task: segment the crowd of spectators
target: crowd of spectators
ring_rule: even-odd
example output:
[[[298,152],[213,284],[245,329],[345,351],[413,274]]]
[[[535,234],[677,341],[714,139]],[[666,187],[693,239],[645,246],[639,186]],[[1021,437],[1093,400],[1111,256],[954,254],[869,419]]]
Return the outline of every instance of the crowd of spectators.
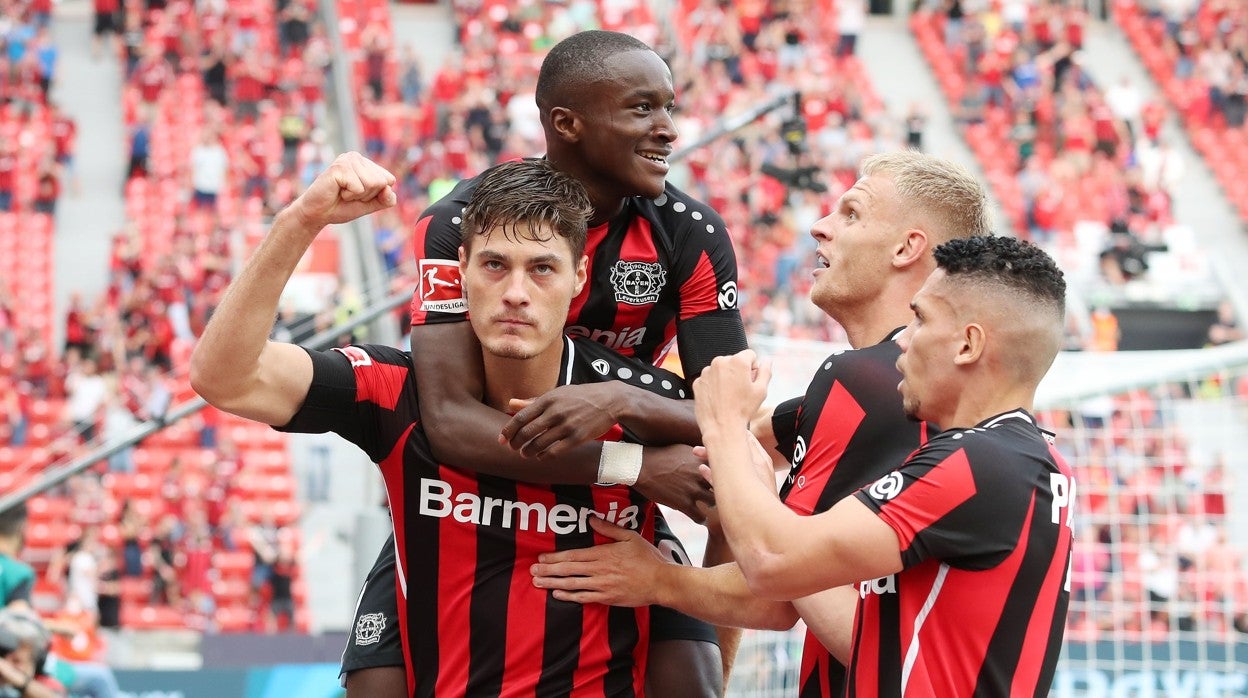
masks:
[[[106,291],[95,300],[72,296],[65,315],[63,351],[7,321],[0,324],[0,445],[23,461],[6,482],[17,485],[43,465],[80,454],[103,438],[125,435],[141,421],[162,419],[175,397],[187,397],[186,355],[228,282],[238,238],[261,228],[264,218],[296,196],[324,160],[324,81],[330,53],[324,29],[307,0],[291,0],[272,7],[234,1],[197,6],[185,1],[116,3],[102,0],[94,4],[100,55],[116,54],[124,67],[124,112],[131,138],[126,190],[127,224],[112,243]],[[111,628],[128,618],[210,629],[218,627],[217,601],[250,606],[250,616],[228,622],[230,630],[293,628],[297,623],[293,597],[297,536],[284,527],[293,520],[293,508],[280,508],[281,535],[271,541],[254,533],[274,529],[253,500],[256,481],[228,438],[216,436],[222,417],[209,409],[192,421],[187,438],[160,436],[119,452],[49,493],[50,508],[72,501],[64,521],[42,522],[31,551],[47,569],[42,580],[52,599],[69,598]],[[221,553],[246,556],[241,582],[218,568]],[[72,161],[72,129],[66,138],[47,139],[63,166]],[[11,318],[12,298],[0,290],[0,317]],[[59,110],[49,107],[50,134],[58,134]],[[182,453],[171,459],[152,454]]]
[[[936,0],[914,15],[912,26],[977,156],[1016,230],[1038,242],[1061,248],[1074,248],[1076,225],[1087,220],[1136,245],[1161,245],[1166,228],[1172,223],[1171,191],[1185,171],[1181,157],[1160,133],[1165,104],[1144,100],[1138,87],[1125,78],[1101,90],[1085,71],[1083,45],[1088,18],[1084,3],[1049,0],[990,3],[979,0]],[[1124,257],[1108,249],[1095,260],[1078,260],[1082,264],[1099,264],[1106,282],[1118,286],[1142,274],[1143,269],[1119,263]]]
[[[1245,32],[1248,10],[1243,3],[1224,0],[1166,0],[1162,2],[1117,2],[1113,4],[1114,18],[1169,102],[1181,115],[1180,122],[1195,148],[1206,160],[1242,219],[1248,220],[1248,184],[1240,174],[1248,160],[1248,137],[1243,127],[1248,105],[1248,36]]]
[[[1187,401],[1242,400],[1248,392],[1248,379],[1241,375],[1165,385],[1089,400],[1075,409],[1042,415],[1067,436],[1058,442],[1076,468],[1079,481],[1078,545],[1072,565],[1072,593],[1068,635],[1073,639],[1092,640],[1111,635],[1148,641],[1170,639],[1175,631],[1199,633],[1220,639],[1248,633],[1248,585],[1242,548],[1229,540],[1228,504],[1234,485],[1223,455],[1189,447],[1177,410]]]

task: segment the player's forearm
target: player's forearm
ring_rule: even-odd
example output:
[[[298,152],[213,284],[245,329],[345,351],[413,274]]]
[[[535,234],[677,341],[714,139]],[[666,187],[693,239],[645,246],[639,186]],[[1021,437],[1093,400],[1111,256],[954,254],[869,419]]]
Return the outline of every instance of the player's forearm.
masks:
[[[444,400],[426,416],[424,423],[434,454],[441,462],[472,471],[526,482],[552,484],[592,484],[596,482],[602,445],[598,442],[587,442],[555,457],[527,458],[497,439],[507,421],[507,416],[474,399],[463,400]],[[421,400],[422,413],[427,413],[426,400]]]
[[[859,599],[858,591],[852,586],[841,586],[793,601],[793,605],[810,630],[831,655],[843,664],[848,664],[853,639],[853,625]]]
[[[749,440],[749,432],[743,428],[723,428],[719,425],[704,425],[704,440],[713,477],[720,521],[735,558],[751,590],[759,596],[781,600],[796,598],[783,593],[788,572],[786,566],[797,515],[785,508],[771,486],[761,480],[751,460],[753,445]]]
[[[228,410],[232,400],[248,392],[255,383],[261,380],[261,358],[266,349],[282,291],[301,258],[319,230],[305,224],[288,208],[277,215],[272,228],[230,286],[207,326],[192,355],[191,372],[192,387],[209,402]]]
[[[618,415],[618,422],[642,443],[659,445],[676,444],[697,444],[701,442],[701,435],[696,420],[693,400],[679,400],[662,397],[648,391],[618,382],[623,408]]]
[[[792,627],[798,616],[791,603],[766,600],[755,596],[750,590],[738,566],[732,562],[714,567],[702,568],[673,564],[664,565],[659,582],[655,586],[653,602],[720,626],[781,630]]]
[[[720,648],[721,662],[724,686],[728,685],[740,644],[742,635],[742,628],[728,625],[716,625],[715,629]],[[708,528],[708,537],[703,558],[703,566],[707,568],[734,562],[730,547],[720,527],[716,526]]]

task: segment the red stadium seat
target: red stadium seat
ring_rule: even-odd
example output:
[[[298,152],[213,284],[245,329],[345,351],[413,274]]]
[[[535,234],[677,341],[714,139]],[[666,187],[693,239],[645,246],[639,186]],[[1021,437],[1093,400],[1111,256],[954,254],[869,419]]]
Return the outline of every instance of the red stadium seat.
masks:
[[[222,551],[213,554],[213,566],[219,573],[222,580],[235,579],[249,580],[254,563],[254,553],[242,551]]]
[[[123,627],[138,630],[165,629],[181,629],[187,626],[182,613],[179,609],[166,606],[132,606],[123,604],[121,612],[121,623]]]
[[[252,631],[257,623],[258,617],[255,611],[245,606],[227,606],[216,609],[214,620],[219,632],[226,633],[239,633]]]

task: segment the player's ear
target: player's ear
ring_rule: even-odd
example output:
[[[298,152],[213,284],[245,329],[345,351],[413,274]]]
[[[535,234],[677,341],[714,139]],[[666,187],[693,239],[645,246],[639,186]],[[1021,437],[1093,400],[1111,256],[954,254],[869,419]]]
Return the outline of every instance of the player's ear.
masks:
[[[962,342],[954,359],[955,365],[968,366],[978,361],[983,354],[986,342],[986,333],[983,326],[978,323],[971,323],[964,326],[962,332]]]
[[[574,297],[580,294],[584,287],[587,281],[588,275],[587,267],[588,263],[588,256],[583,254],[577,263],[576,268],[576,277],[574,287]]]
[[[461,278],[467,269],[468,261],[468,252],[462,244],[458,247],[458,256],[460,268]]]
[[[925,258],[930,248],[930,242],[926,232],[918,228],[912,228],[906,231],[905,236],[899,243],[894,252],[893,263],[896,268],[906,268]]]
[[[575,110],[565,107],[554,107],[550,110],[548,119],[552,131],[562,140],[571,143],[579,142],[582,121]]]

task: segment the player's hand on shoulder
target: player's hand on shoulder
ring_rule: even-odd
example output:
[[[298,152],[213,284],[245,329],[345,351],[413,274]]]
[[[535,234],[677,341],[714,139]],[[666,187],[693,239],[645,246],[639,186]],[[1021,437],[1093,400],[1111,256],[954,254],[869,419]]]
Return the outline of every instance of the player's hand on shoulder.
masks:
[[[344,223],[395,205],[397,198],[394,188],[396,177],[384,168],[356,152],[348,152],[338,156],[291,205],[289,210],[303,225],[318,230],[326,225]]]
[[[569,449],[602,436],[619,421],[614,409],[615,392],[609,383],[586,383],[560,386],[532,400],[512,400],[511,408],[516,412],[500,433],[500,441],[528,457],[556,456]]]

